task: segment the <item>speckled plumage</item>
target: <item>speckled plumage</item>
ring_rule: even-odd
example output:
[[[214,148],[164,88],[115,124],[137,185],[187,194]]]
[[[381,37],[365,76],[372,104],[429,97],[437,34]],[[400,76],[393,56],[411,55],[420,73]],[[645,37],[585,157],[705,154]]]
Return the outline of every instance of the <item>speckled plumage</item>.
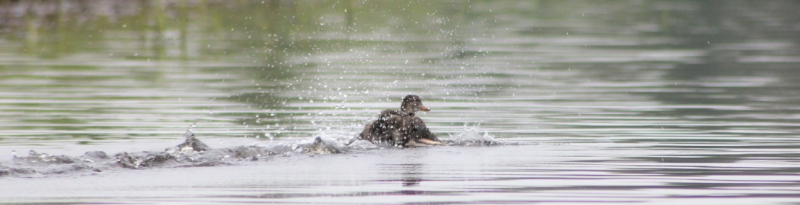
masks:
[[[359,136],[361,139],[373,142],[386,143],[400,147],[433,145],[440,144],[438,138],[429,130],[425,124],[419,117],[415,116],[415,112],[420,111],[429,111],[429,109],[423,105],[420,98],[415,95],[408,95],[403,99],[400,110],[388,109],[381,112],[377,119],[367,124],[362,132]]]

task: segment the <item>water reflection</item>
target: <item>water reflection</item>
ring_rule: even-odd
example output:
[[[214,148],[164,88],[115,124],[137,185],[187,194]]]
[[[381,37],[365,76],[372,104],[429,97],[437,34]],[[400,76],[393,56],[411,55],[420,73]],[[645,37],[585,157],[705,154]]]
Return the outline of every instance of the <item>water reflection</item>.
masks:
[[[411,187],[418,186],[422,180],[420,175],[423,174],[422,169],[424,165],[419,163],[413,164],[382,164],[380,169],[390,171],[386,174],[392,175],[399,174],[401,183],[403,187]],[[404,194],[413,195],[420,193],[410,190],[405,190],[401,192]],[[399,173],[393,173],[395,172],[401,172]]]
[[[317,136],[351,137],[381,109],[396,107],[401,97],[411,93],[422,96],[434,111],[422,115],[435,134],[445,137],[474,132],[529,144],[520,147],[497,149],[513,153],[497,159],[479,161],[493,164],[473,171],[451,170],[472,162],[468,157],[447,168],[416,159],[375,165],[390,179],[377,177],[351,183],[378,182],[396,189],[352,191],[359,196],[390,195],[438,195],[428,184],[465,188],[454,191],[487,190],[521,197],[516,202],[564,200],[564,195],[599,199],[580,190],[608,190],[611,197],[635,192],[639,196],[664,200],[716,196],[722,193],[745,198],[759,196],[780,198],[786,195],[758,195],[752,186],[779,192],[796,182],[778,179],[798,172],[793,166],[799,112],[795,107],[800,102],[798,28],[800,3],[793,1],[569,1],[301,1],[235,1],[141,0],[137,1],[0,1],[0,92],[4,97],[0,102],[0,144],[14,146],[45,144],[60,146],[152,138],[178,138],[188,124],[198,123],[198,136],[299,140]],[[262,195],[278,198],[289,196],[347,196],[293,190]],[[474,158],[493,151],[475,149]],[[317,178],[303,182],[310,184],[328,182]],[[694,196],[681,190],[700,191]],[[631,200],[620,196],[615,202]]]
[[[649,1],[607,3],[535,1],[501,3],[481,2],[421,1],[405,2],[383,1],[159,1],[135,1],[4,1],[0,6],[5,44],[2,48],[9,61],[2,64],[4,90],[14,99],[5,104],[7,125],[13,136],[63,134],[78,138],[99,139],[114,136],[109,130],[142,127],[150,129],[123,136],[181,133],[180,128],[170,132],[162,123],[208,122],[219,136],[262,136],[279,132],[284,136],[300,136],[336,128],[345,134],[361,126],[377,110],[392,106],[397,97],[412,93],[428,98],[440,109],[427,115],[437,133],[459,132],[464,124],[479,124],[491,132],[510,137],[538,134],[578,136],[654,136],[687,132],[744,137],[754,130],[789,136],[796,127],[782,121],[796,103],[797,41],[790,26],[798,19],[789,10],[798,6],[792,0],[760,5],[744,1],[715,1],[693,2]],[[141,125],[124,119],[131,117],[145,121]],[[751,124],[732,130],[730,123]],[[53,110],[41,116],[39,110]]]

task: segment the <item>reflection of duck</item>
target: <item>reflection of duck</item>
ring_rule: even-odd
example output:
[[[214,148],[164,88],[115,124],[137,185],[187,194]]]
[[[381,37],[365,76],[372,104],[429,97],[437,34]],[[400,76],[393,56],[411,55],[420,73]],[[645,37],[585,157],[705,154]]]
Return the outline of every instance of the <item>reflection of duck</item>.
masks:
[[[423,105],[419,96],[413,95],[408,95],[403,98],[400,110],[395,110],[389,109],[382,111],[376,120],[366,125],[360,136],[361,139],[367,140],[373,142],[385,142],[399,147],[416,146],[437,145],[442,144],[434,134],[427,128],[425,124],[420,118],[415,116],[415,112],[420,111],[431,111]]]

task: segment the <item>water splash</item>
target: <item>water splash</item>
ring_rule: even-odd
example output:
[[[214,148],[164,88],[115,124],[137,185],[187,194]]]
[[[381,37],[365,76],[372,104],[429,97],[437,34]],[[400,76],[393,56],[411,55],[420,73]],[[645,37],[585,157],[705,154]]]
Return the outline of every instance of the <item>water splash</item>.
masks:
[[[483,130],[478,126],[480,125],[470,126],[466,123],[464,126],[464,131],[454,134],[449,134],[451,138],[443,141],[448,145],[453,146],[494,146],[496,145],[507,144],[496,140],[494,136],[489,134],[488,130]]]
[[[379,143],[374,144],[364,140],[358,140],[352,130],[342,129],[327,129],[321,130],[312,137],[305,138],[298,140],[288,140],[276,145],[264,146],[260,145],[238,146],[226,148],[212,148],[200,141],[191,130],[193,123],[183,136],[186,140],[178,145],[164,149],[164,151],[123,152],[111,155],[101,151],[91,151],[77,157],[61,155],[52,155],[31,150],[27,156],[21,157],[14,155],[11,163],[5,164],[0,164],[0,176],[33,177],[45,177],[64,174],[96,174],[105,170],[126,169],[142,169],[207,166],[234,165],[240,162],[267,160],[274,156],[291,156],[297,154],[319,155],[361,152],[378,149],[393,149],[392,146],[383,146]],[[506,143],[496,141],[494,136],[476,126],[469,126],[465,125],[463,133],[450,134],[450,139],[443,140],[445,146],[490,146],[501,145]]]

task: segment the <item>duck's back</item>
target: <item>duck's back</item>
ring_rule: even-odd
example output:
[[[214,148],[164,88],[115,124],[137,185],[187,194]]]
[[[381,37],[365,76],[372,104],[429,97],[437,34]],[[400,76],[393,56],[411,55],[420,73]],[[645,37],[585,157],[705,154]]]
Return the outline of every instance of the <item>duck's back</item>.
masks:
[[[391,109],[386,109],[379,114],[377,119],[367,124],[362,132],[359,136],[365,140],[382,142],[387,141],[391,141],[391,134],[388,132],[390,128],[394,127],[392,122],[397,118],[401,116],[400,111]]]

